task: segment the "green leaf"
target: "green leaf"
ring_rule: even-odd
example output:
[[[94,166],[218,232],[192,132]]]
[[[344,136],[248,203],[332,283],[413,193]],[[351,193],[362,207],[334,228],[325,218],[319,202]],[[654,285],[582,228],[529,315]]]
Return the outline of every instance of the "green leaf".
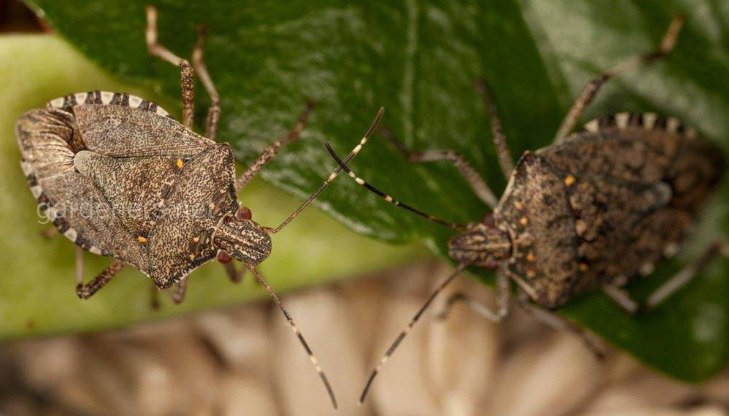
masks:
[[[342,154],[356,143],[380,104],[388,108],[385,124],[408,145],[416,149],[452,149],[464,154],[498,192],[505,184],[494,155],[487,118],[472,83],[482,77],[490,84],[513,155],[548,145],[566,110],[583,85],[600,71],[655,48],[672,15],[682,12],[688,19],[675,51],[665,61],[636,69],[610,83],[584,118],[617,111],[656,111],[677,116],[729,150],[729,102],[728,9],[718,0],[689,0],[664,2],[536,0],[381,1],[357,4],[312,0],[284,2],[217,2],[213,5],[171,1],[160,4],[160,41],[179,54],[188,54],[193,43],[195,25],[202,22],[210,28],[206,60],[223,99],[221,136],[235,145],[239,159],[248,164],[266,145],[289,128],[307,97],[319,103],[302,141],[288,149],[261,175],[264,179],[301,197],[311,192],[332,164],[321,144],[328,140]],[[700,380],[722,369],[729,353],[729,262],[717,260],[694,282],[656,310],[631,319],[599,295],[584,296],[564,308],[564,313],[657,369],[684,380]],[[130,82],[155,88],[166,107],[179,108],[178,75],[173,67],[146,54],[143,36],[145,1],[108,2],[96,1],[59,2],[36,0],[54,28],[101,66]],[[377,137],[352,164],[359,174],[398,198],[435,215],[457,222],[479,221],[486,209],[449,164],[411,165]],[[423,241],[443,255],[450,231],[388,205],[350,183],[340,184],[321,198],[320,206],[358,232],[393,242]],[[726,181],[678,262],[660,267],[653,277],[635,284],[636,294],[646,294],[713,239],[728,231]],[[205,94],[199,94],[199,116],[204,116]]]
[[[220,266],[212,262],[191,274],[186,301],[181,305],[173,305],[163,297],[162,309],[155,311],[150,308],[152,282],[137,271],[126,269],[104,289],[87,301],[79,301],[74,292],[74,245],[61,235],[45,241],[40,232],[51,227],[39,216],[19,166],[20,155],[14,136],[14,124],[19,115],[29,109],[42,107],[51,98],[65,95],[71,91],[85,91],[96,88],[111,90],[130,90],[129,86],[112,79],[58,37],[33,35],[27,36],[0,37],[0,78],[5,83],[0,97],[0,130],[4,139],[0,142],[0,195],[0,228],[4,233],[0,246],[0,263],[4,269],[0,281],[0,339],[103,329],[187,313],[205,308],[227,305],[267,296],[247,273],[242,284],[237,287],[230,282]],[[384,269],[423,256],[423,250],[412,247],[394,247],[361,237],[314,209],[308,209],[287,228],[273,238],[274,252],[261,266],[262,273],[276,290],[283,291],[328,282],[355,274]],[[277,224],[299,205],[299,201],[258,180],[243,191],[241,196],[254,213],[254,218],[264,224]],[[108,265],[110,259],[87,254],[84,259],[87,280]],[[131,92],[144,96],[143,90],[132,88]]]

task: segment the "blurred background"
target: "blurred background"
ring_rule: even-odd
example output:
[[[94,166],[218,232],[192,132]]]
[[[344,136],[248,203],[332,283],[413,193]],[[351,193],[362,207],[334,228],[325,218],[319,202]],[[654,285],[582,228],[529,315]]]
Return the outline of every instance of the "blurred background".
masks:
[[[435,285],[452,270],[437,261],[428,261],[373,275],[358,276],[348,282],[286,295],[282,298],[316,353],[337,394],[341,409],[334,412],[312,366],[275,306],[266,301],[110,332],[5,343],[0,353],[0,413],[7,415],[101,415],[124,414],[165,415],[423,415],[471,416],[476,415],[543,416],[574,415],[718,416],[729,414],[729,371],[701,385],[687,385],[657,374],[623,353],[610,350],[604,362],[599,362],[578,338],[545,327],[517,309],[507,322],[497,326],[458,306],[446,321],[438,321],[432,316],[444,306],[438,301],[402,345],[378,377],[364,406],[355,404],[368,372]],[[459,279],[444,294],[460,290],[492,303],[491,291],[469,279]]]
[[[69,48],[46,22],[19,1],[0,0],[0,74],[22,74],[35,63],[46,66],[42,83],[31,77],[15,78],[0,93],[0,103],[9,109],[2,122],[3,168],[3,231],[12,235],[1,247],[6,261],[4,295],[0,297],[0,415],[313,415],[454,416],[491,415],[506,416],[729,415],[729,371],[720,370],[700,383],[684,383],[651,370],[630,355],[609,346],[606,360],[598,361],[579,339],[543,326],[516,308],[504,324],[494,325],[463,307],[456,307],[445,321],[435,318],[449,293],[464,292],[491,305],[493,292],[478,279],[460,278],[435,302],[377,378],[364,405],[355,404],[368,374],[392,341],[440,281],[453,272],[450,266],[426,253],[422,245],[394,246],[366,241],[318,213],[305,214],[284,241],[276,241],[276,257],[267,271],[277,289],[287,292],[281,297],[331,380],[341,408],[334,412],[311,364],[277,308],[262,296],[248,275],[241,288],[226,282],[218,265],[211,265],[199,272],[201,281],[191,285],[191,299],[177,310],[166,302],[159,313],[150,313],[147,283],[130,272],[119,285],[102,291],[104,298],[83,304],[73,297],[72,249],[67,241],[43,242],[37,233],[43,229],[34,222],[32,203],[17,166],[18,154],[11,126],[18,114],[72,88],[113,88],[126,67],[109,76],[103,63],[87,63],[82,41]],[[372,229],[348,219],[342,203],[332,202],[335,217],[366,234],[397,225],[402,217],[381,215],[379,201],[359,202],[361,190],[351,187],[342,192],[374,217]],[[263,185],[254,185],[252,205],[257,216],[275,223],[298,201]],[[143,83],[131,86],[167,100],[177,81],[174,69],[159,65],[167,86]],[[457,211],[464,201],[444,203],[441,212],[478,220],[478,207]],[[691,115],[711,134],[721,131],[725,119]],[[407,219],[404,234],[384,238],[405,241],[418,233],[417,220]],[[611,91],[600,109],[610,109],[625,96],[619,91]],[[351,130],[364,131],[369,112],[347,122],[364,121]],[[284,189],[299,194],[307,185],[294,181]],[[716,224],[726,225],[724,209],[713,210]],[[236,130],[236,110],[230,112],[228,131]],[[35,61],[22,50],[49,53]],[[471,138],[489,129],[482,122],[464,121],[480,125]],[[286,207],[271,215],[265,202]],[[105,261],[92,260],[87,270],[101,269]],[[632,53],[620,47],[611,54],[628,58]],[[291,115],[277,115],[277,125],[285,126]],[[646,103],[629,94],[628,107]],[[719,27],[716,36],[722,46],[729,42]],[[430,248],[443,242],[441,236],[425,242]],[[516,134],[518,150],[530,142]],[[325,234],[329,245],[322,245],[313,235]],[[506,119],[518,119],[517,110],[507,110]],[[712,103],[721,103],[726,94],[720,90]],[[291,180],[283,171],[273,182]],[[298,100],[292,99],[291,114],[297,114]],[[579,69],[600,71],[592,62]],[[725,341],[716,354],[725,360]],[[675,104],[680,113],[692,102]],[[321,258],[318,252],[343,248]],[[688,362],[696,352],[681,351]],[[659,35],[664,21],[653,23]],[[342,143],[357,143],[355,134]],[[691,84],[697,89],[708,90],[705,84]],[[427,136],[429,131],[418,131],[413,136]],[[407,126],[394,126],[407,135]],[[696,7],[696,14],[712,12]]]

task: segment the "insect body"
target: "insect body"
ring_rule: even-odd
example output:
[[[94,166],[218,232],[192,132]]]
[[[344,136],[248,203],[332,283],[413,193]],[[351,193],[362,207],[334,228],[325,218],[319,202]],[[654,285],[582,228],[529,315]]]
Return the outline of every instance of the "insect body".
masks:
[[[230,261],[235,259],[243,263],[274,299],[310,357],[336,408],[336,401],[329,383],[309,347],[276,295],[256,269],[257,265],[268,257],[271,251],[271,235],[285,227],[335,179],[342,168],[337,167],[311,196],[277,228],[264,227],[253,221],[251,211],[238,202],[237,192],[269,162],[283,146],[296,140],[304,127],[310,104],[290,133],[266,149],[240,177],[236,178],[234,159],[229,144],[215,142],[219,113],[219,97],[202,60],[202,31],[193,54],[193,65],[212,100],[205,137],[192,131],[194,93],[193,66],[157,43],[156,10],[150,7],[147,11],[147,44],[149,52],[181,68],[183,105],[183,124],[178,123],[164,110],[152,102],[128,94],[96,91],[71,95],[50,101],[45,109],[33,110],[18,118],[16,133],[22,156],[21,166],[41,212],[68,238],[77,245],[77,295],[84,299],[93,295],[128,264],[150,277],[158,289],[176,286],[175,302],[183,301],[189,272],[215,257],[224,264],[232,281],[239,281],[241,276]],[[114,258],[113,262],[89,283],[83,283],[82,250]],[[349,158],[355,156],[382,116],[382,109],[370,129]]]
[[[63,234],[82,248],[93,253],[112,257],[141,271],[152,278],[157,287],[166,288],[183,281],[189,272],[217,255],[219,249],[253,267],[267,257],[271,249],[270,237],[249,218],[240,218],[235,186],[234,159],[229,145],[216,143],[191,131],[170,118],[164,110],[138,97],[107,92],[91,92],[73,95],[50,102],[47,109],[31,111],[19,119],[17,126],[18,139],[23,155],[22,165],[33,191],[45,214]],[[91,293],[82,290],[80,294],[85,297]]]
[[[550,309],[557,308],[579,293],[607,285],[623,286],[632,277],[651,272],[654,265],[667,254],[672,254],[703,203],[720,178],[724,162],[719,147],[694,136],[692,131],[685,132],[675,119],[661,120],[651,114],[641,115],[622,114],[598,120],[589,126],[593,131],[578,132],[560,144],[524,154],[515,167],[505,193],[487,220],[467,227],[466,231],[453,238],[449,245],[451,257],[458,262],[495,270],[503,268],[505,274],[522,277],[515,280],[533,302]]]
[[[534,152],[525,152],[514,168],[495,108],[482,82],[478,86],[490,115],[493,137],[500,163],[509,184],[499,201],[462,155],[449,151],[432,150],[412,153],[385,131],[385,135],[406,157],[415,162],[446,160],[454,163],[479,198],[493,210],[479,223],[460,225],[441,220],[401,202],[379,190],[354,174],[328,145],[330,153],[357,183],[376,193],[389,202],[459,231],[448,243],[449,254],[458,265],[456,271],[437,288],[396,339],[370,376],[360,398],[362,402],[378,372],[439,292],[467,267],[474,266],[497,271],[497,305],[495,310],[458,293],[448,300],[446,311],[457,301],[463,301],[489,320],[500,321],[508,315],[512,280],[517,284],[519,304],[536,317],[551,325],[577,332],[598,355],[598,347],[589,334],[551,312],[577,294],[594,289],[601,289],[626,311],[635,314],[641,307],[652,308],[689,281],[714,256],[721,253],[729,256],[729,245],[721,242],[712,243],[703,255],[654,292],[642,306],[621,287],[637,276],[650,274],[658,261],[675,254],[687,228],[723,174],[725,161],[718,146],[699,138],[694,130],[685,127],[675,118],[660,118],[653,113],[639,114],[622,113],[588,122],[583,131],[570,135],[579,117],[606,81],[637,64],[661,58],[673,48],[683,19],[677,18],[671,24],[658,51],[639,57],[603,74],[588,84],[565,118],[552,145]]]

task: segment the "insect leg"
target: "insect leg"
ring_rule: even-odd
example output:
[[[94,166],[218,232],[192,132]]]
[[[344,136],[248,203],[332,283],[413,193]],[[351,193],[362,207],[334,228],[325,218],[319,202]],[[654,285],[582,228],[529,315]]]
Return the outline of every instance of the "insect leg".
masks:
[[[476,81],[476,88],[489,114],[492,133],[492,139],[497,152],[499,163],[506,179],[508,180],[513,170],[513,161],[502,127],[502,123],[495,104],[491,96],[486,83],[482,80]]]
[[[667,298],[695,278],[712,259],[718,255],[729,257],[729,244],[722,241],[715,241],[709,245],[705,251],[691,263],[677,273],[662,285],[651,293],[643,306],[643,309],[650,309],[660,304]]]
[[[457,169],[469,185],[477,197],[493,209],[498,203],[497,199],[486,183],[478,173],[463,156],[453,151],[447,150],[429,150],[420,152],[411,150],[394,137],[393,133],[387,129],[383,128],[380,133],[408,160],[412,162],[425,162],[446,160],[452,163]]]
[[[173,303],[178,304],[182,303],[185,299],[187,287],[187,279],[182,279],[175,285],[174,290],[171,297]]]
[[[75,246],[75,274],[77,287],[83,284],[84,268],[84,250],[79,246]]]
[[[219,96],[217,91],[204,62],[204,47],[206,36],[206,27],[202,25],[198,27],[198,32],[196,44],[193,50],[192,61],[194,68],[199,78],[210,97],[211,102],[208,111],[205,136],[215,141],[217,134],[218,122],[221,110]]]
[[[473,299],[461,292],[455,293],[447,299],[445,307],[443,311],[436,315],[436,319],[445,319],[454,305],[458,303],[462,302],[474,312],[480,315],[484,318],[494,322],[500,322],[508,315],[509,311],[511,293],[511,289],[509,277],[504,273],[498,273],[497,278],[497,309],[494,311],[491,307]]]
[[[602,287],[604,293],[623,310],[631,315],[637,313],[640,308],[639,303],[631,297],[629,293],[624,289],[612,284],[604,284]]]
[[[76,292],[78,297],[82,299],[87,299],[93,295],[104,286],[117,274],[125,267],[122,262],[115,260],[105,269],[101,272],[90,282],[85,284],[79,280],[77,281]]]
[[[193,128],[194,98],[194,76],[193,69],[188,61],[179,57],[157,42],[157,11],[155,7],[147,5],[146,10],[147,25],[145,31],[145,37],[148,50],[149,53],[173,64],[180,67],[181,75],[181,90],[183,105],[182,117],[183,119],[183,125],[189,129]]]
[[[235,183],[236,191],[240,191],[245,185],[259,173],[261,169],[273,159],[283,147],[296,141],[305,127],[307,123],[309,115],[314,106],[313,102],[307,101],[305,109],[301,114],[293,128],[283,137],[278,139],[263,151],[255,161],[237,178]]]
[[[595,336],[569,321],[559,316],[553,312],[531,303],[528,296],[522,292],[517,298],[520,307],[536,319],[549,326],[557,330],[570,332],[578,336],[599,361],[605,359],[605,348],[601,341],[596,338]]]
[[[151,282],[150,285],[150,308],[153,310],[159,310],[161,306],[159,291],[158,287],[153,283],[155,282]]]
[[[226,263],[222,263],[230,280],[234,283],[240,283],[243,277],[243,273],[237,269],[232,261]]]
[[[299,340],[309,357],[325,387],[334,408],[337,409],[337,402],[332,388],[323,370],[320,366],[316,357],[291,317],[279,299],[277,295],[264,279],[262,275],[252,266],[246,265],[256,279],[263,287],[284,315],[290,327]]]
[[[57,228],[52,226],[41,232],[40,233],[41,237],[45,238],[46,239],[50,239],[56,236],[59,232]]]
[[[468,266],[465,264],[461,264],[457,268],[451,275],[438,285],[438,286],[430,295],[427,300],[397,337],[387,350],[377,365],[368,378],[359,399],[359,404],[363,403],[372,384],[379,372],[414,326],[440,292],[458,276]]]
[[[582,114],[592,101],[603,85],[609,80],[644,63],[652,62],[666,57],[669,52],[674,48],[678,34],[684,22],[684,17],[679,15],[673,18],[665,34],[660,45],[655,51],[633,58],[622,63],[603,73],[596,78],[592,79],[584,88],[568,112],[558,130],[554,139],[555,144],[563,142],[574,128],[576,123]]]

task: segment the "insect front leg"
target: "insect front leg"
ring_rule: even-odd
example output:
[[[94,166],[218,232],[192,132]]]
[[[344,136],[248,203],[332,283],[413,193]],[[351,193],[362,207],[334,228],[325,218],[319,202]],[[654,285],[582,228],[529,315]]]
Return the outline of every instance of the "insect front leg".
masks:
[[[237,269],[232,261],[227,263],[222,263],[230,280],[234,283],[239,283],[242,281],[243,273]]]
[[[145,32],[145,38],[148,50],[150,54],[158,57],[180,68],[181,76],[181,90],[183,105],[182,117],[184,126],[191,130],[193,126],[194,100],[194,77],[193,68],[188,61],[179,57],[157,42],[157,11],[155,7],[151,6],[147,6],[146,11],[147,24]]]
[[[482,80],[476,81],[476,88],[489,114],[492,133],[492,139],[496,149],[500,166],[505,177],[508,181],[513,170],[513,161],[505,136],[503,132],[502,123],[495,104],[491,96],[486,83]]]
[[[498,273],[496,283],[497,297],[496,301],[497,307],[495,312],[491,307],[473,299],[461,292],[455,293],[448,298],[444,310],[436,315],[436,319],[445,319],[454,305],[462,302],[470,309],[484,318],[494,322],[500,322],[508,315],[510,307],[511,288],[509,278],[505,273]]]
[[[461,174],[478,198],[488,205],[492,209],[497,205],[498,201],[494,194],[486,183],[478,173],[464,157],[456,152],[449,150],[438,150],[412,151],[394,137],[391,131],[382,128],[381,133],[407,160],[417,163],[445,160],[451,162]]]
[[[690,264],[680,271],[652,293],[645,302],[644,309],[650,309],[660,304],[667,298],[695,278],[705,267],[710,261],[718,255],[729,257],[729,243],[722,241],[715,241],[707,247],[705,251]]]
[[[246,170],[246,171],[237,178],[235,183],[236,191],[240,191],[245,185],[259,173],[261,169],[275,157],[283,147],[298,140],[307,123],[309,115],[314,106],[313,102],[307,101],[305,110],[302,112],[293,128],[283,137],[278,139],[261,153],[257,159]]]
[[[675,45],[678,34],[684,22],[683,16],[676,16],[671,22],[665,34],[659,47],[655,51],[633,58],[622,63],[605,72],[588,82],[568,112],[561,124],[555,136],[554,143],[557,144],[563,142],[573,130],[579,118],[593,100],[598,92],[607,81],[642,64],[665,58],[671,51]]]
[[[206,38],[206,28],[202,24],[198,29],[197,41],[193,51],[192,58],[194,68],[199,78],[210,97],[211,102],[208,111],[205,136],[212,140],[216,140],[219,119],[221,110],[219,95],[210,76],[204,61],[204,46]]]
[[[603,360],[606,354],[604,346],[600,340],[590,333],[571,322],[561,317],[555,313],[530,302],[528,295],[522,292],[517,297],[518,305],[526,312],[539,321],[557,330],[569,332],[579,337],[598,360]]]

